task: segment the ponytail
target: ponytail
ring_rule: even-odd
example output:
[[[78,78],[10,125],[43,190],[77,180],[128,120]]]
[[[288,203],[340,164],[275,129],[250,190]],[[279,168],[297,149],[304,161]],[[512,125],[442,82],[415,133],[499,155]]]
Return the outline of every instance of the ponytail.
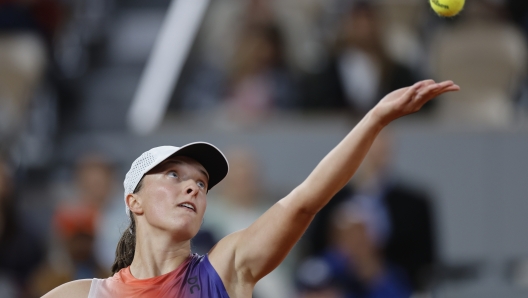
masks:
[[[135,250],[136,239],[135,234],[135,221],[132,214],[130,214],[130,224],[128,228],[124,231],[117,245],[116,252],[116,256],[114,262],[112,266],[112,274],[116,273],[122,269],[127,267],[131,265],[134,256]]]
[[[132,213],[133,212],[129,212],[130,220],[130,224],[121,237],[117,245],[116,252],[116,256],[114,262],[112,266],[112,275],[118,272],[122,269],[127,267],[131,265],[135,253],[136,237],[136,225],[134,217]],[[142,183],[141,179],[133,193],[137,193],[141,189]]]

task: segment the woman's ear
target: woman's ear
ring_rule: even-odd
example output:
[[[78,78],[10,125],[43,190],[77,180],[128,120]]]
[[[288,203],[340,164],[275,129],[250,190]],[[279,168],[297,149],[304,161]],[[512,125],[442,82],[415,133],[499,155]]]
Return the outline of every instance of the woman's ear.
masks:
[[[126,202],[129,208],[132,213],[140,215],[144,213],[142,206],[142,199],[137,193],[135,194],[128,194],[126,198]]]

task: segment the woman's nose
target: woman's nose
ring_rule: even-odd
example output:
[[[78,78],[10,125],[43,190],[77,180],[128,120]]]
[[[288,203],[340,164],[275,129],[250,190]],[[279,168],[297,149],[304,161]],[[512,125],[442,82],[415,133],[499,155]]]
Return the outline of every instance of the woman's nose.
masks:
[[[189,180],[187,185],[185,189],[185,193],[188,194],[194,194],[198,192],[198,186],[193,183],[192,180]]]

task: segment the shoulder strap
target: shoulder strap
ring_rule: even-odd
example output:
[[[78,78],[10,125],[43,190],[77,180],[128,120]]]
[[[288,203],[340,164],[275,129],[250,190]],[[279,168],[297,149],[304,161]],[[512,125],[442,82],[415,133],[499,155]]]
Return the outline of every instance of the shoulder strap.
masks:
[[[98,291],[103,281],[102,279],[93,278],[92,281],[90,289],[88,296],[88,298],[97,298]]]

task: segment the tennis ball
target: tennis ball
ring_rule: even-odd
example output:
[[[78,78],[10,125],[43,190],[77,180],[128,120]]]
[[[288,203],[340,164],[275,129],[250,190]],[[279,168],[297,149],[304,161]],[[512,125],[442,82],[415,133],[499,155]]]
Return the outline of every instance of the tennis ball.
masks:
[[[465,0],[429,0],[431,6],[434,11],[439,15],[445,17],[451,17],[457,15],[462,9],[465,3]]]

